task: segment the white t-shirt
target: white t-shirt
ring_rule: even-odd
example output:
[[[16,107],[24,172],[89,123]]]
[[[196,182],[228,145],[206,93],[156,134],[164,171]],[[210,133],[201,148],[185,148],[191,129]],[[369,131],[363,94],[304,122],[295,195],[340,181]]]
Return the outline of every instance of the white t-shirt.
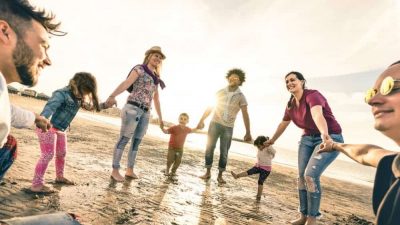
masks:
[[[18,128],[23,128],[30,127],[34,124],[35,116],[33,112],[19,108],[10,104],[6,80],[0,72],[0,148],[6,143],[8,135],[12,126]]]

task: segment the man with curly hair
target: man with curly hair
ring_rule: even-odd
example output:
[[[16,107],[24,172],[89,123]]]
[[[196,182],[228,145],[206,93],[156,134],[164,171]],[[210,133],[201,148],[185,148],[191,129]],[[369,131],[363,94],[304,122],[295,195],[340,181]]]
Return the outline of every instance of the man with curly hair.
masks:
[[[10,167],[16,158],[17,144],[15,138],[9,135],[11,126],[19,128],[32,126],[33,124],[45,131],[50,127],[49,121],[45,118],[39,115],[29,111],[10,105],[7,84],[17,82],[28,86],[32,86],[36,84],[41,71],[45,67],[51,65],[50,59],[47,53],[49,46],[49,33],[53,34],[58,32],[59,23],[53,23],[54,15],[43,10],[39,10],[35,8],[26,0],[1,0],[0,3],[0,181],[6,172]]]
[[[219,138],[220,142],[220,146],[219,171],[217,180],[221,185],[227,182],[221,177],[226,168],[228,157],[228,153],[231,143],[233,133],[234,123],[238,112],[241,110],[243,117],[244,124],[246,129],[246,133],[244,137],[244,141],[251,141],[250,122],[247,107],[248,103],[244,95],[239,88],[245,81],[245,73],[240,69],[230,69],[226,76],[228,82],[228,86],[218,91],[216,95],[217,99],[216,107],[209,107],[204,113],[198,124],[198,128],[202,129],[204,126],[204,121],[211,113],[213,111],[213,117],[210,123],[208,131],[208,138],[205,156],[205,167],[207,170],[205,174],[200,177],[203,179],[209,179],[211,176],[211,170],[216,143]]]

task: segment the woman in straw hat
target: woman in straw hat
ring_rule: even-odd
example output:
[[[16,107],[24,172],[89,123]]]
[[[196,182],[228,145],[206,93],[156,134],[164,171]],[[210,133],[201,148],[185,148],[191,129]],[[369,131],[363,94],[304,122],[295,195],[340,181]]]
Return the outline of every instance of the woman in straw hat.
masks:
[[[126,90],[130,92],[126,103],[122,110],[121,117],[122,123],[119,137],[114,149],[112,166],[113,170],[111,176],[112,179],[118,182],[122,182],[127,178],[134,179],[138,178],[133,169],[138,150],[138,147],[147,129],[149,123],[151,103],[154,98],[154,104],[160,123],[160,127],[163,128],[162,116],[159,99],[158,84],[162,89],[166,86],[160,78],[160,72],[162,61],[166,58],[159,46],[154,46],[145,52],[144,64],[140,64],[133,67],[125,81],[121,82],[108,98],[105,104],[109,107],[117,103],[115,98],[121,93]],[[125,147],[132,138],[131,147],[128,154],[128,160],[125,179],[119,172],[121,158]]]

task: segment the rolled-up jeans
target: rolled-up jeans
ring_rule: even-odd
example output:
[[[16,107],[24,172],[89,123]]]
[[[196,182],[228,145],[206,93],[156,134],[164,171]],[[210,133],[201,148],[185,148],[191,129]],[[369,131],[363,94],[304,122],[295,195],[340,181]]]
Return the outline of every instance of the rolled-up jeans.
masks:
[[[298,168],[299,176],[298,181],[299,199],[300,203],[299,210],[303,215],[308,216],[317,217],[321,215],[320,210],[319,212],[322,191],[320,184],[320,176],[324,171],[336,158],[340,153],[337,151],[331,152],[317,153],[322,140],[319,134],[312,136],[302,136],[299,144],[298,159]],[[335,142],[344,143],[343,138],[341,134],[330,134],[330,136]]]
[[[131,146],[128,154],[128,158],[127,167],[133,169],[136,158],[138,150],[138,147],[141,141],[147,130],[150,116],[150,112],[148,111],[146,112],[140,108],[136,106],[129,104],[125,104],[122,110],[121,115],[121,126],[120,135],[114,149],[112,166],[115,170],[120,168],[120,161],[125,147],[131,138],[132,139]]]
[[[219,165],[219,171],[222,172],[226,170],[227,160],[232,138],[233,131],[233,127],[228,127],[221,124],[215,122],[211,122],[209,126],[208,133],[208,137],[206,150],[205,157],[205,168],[212,168],[214,152],[218,138],[220,139],[220,155],[219,162],[218,167]]]

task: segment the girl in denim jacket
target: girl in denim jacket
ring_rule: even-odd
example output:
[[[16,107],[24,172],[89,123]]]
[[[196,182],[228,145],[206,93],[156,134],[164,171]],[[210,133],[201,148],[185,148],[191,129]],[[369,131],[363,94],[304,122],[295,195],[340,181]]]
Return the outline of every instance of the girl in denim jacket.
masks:
[[[96,109],[96,111],[100,111],[100,107],[97,94],[97,83],[95,77],[89,73],[84,72],[80,72],[75,74],[66,87],[56,90],[48,101],[43,110],[41,115],[49,119],[51,117],[52,128],[47,132],[43,132],[39,129],[35,129],[40,143],[41,155],[36,165],[34,176],[30,190],[31,192],[38,193],[50,193],[55,191],[44,185],[44,175],[48,166],[54,155],[56,152],[56,159],[55,163],[56,171],[56,177],[55,182],[61,184],[73,185],[74,183],[64,177],[64,171],[65,159],[67,148],[67,137],[66,130],[80,108],[83,107],[88,110]]]

